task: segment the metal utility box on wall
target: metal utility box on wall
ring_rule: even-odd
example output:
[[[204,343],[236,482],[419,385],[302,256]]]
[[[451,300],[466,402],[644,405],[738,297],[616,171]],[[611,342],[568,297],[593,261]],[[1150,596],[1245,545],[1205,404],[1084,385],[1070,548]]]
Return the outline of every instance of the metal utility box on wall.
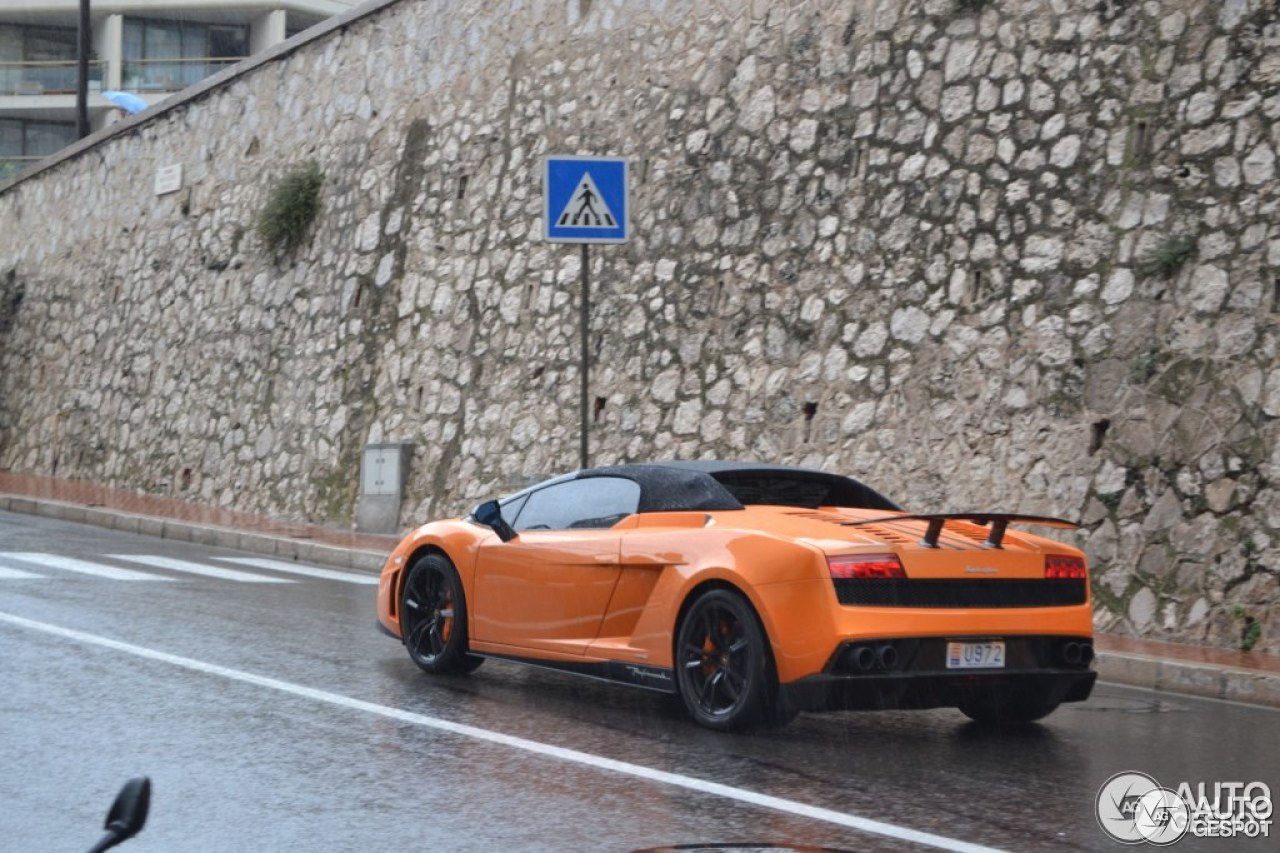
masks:
[[[413,451],[413,445],[402,443],[366,445],[362,454],[360,488],[356,517],[356,527],[358,531],[374,533],[397,533],[404,488]]]

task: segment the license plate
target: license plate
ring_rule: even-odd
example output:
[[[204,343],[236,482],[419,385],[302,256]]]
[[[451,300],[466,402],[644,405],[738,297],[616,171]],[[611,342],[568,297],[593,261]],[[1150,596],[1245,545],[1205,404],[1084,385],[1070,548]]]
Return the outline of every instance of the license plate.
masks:
[[[953,669],[1005,668],[1005,642],[1000,640],[992,641],[962,642],[948,642],[946,668]]]

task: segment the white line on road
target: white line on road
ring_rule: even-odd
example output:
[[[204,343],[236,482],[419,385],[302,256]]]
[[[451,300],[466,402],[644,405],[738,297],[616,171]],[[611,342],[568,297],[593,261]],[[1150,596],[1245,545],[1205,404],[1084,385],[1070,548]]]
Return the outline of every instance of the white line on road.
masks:
[[[266,576],[157,556],[129,554],[109,555],[113,559],[138,563],[172,571],[206,576],[245,583],[294,583],[290,580]]]
[[[310,577],[326,579],[356,584],[377,585],[380,581],[376,576],[326,569],[273,559],[246,557],[248,558],[218,557],[221,561]]]
[[[0,579],[34,579],[41,578],[44,576],[16,569],[0,566]]]
[[[168,581],[172,579],[152,574],[99,564],[51,554],[27,552],[2,552],[0,559],[12,559],[54,569],[79,573],[116,580],[135,581]]]
[[[337,706],[585,766],[703,793],[871,834],[959,853],[998,853],[996,849],[744,789],[582,752],[411,712],[171,654],[6,613],[0,611],[0,622],[160,662]]]

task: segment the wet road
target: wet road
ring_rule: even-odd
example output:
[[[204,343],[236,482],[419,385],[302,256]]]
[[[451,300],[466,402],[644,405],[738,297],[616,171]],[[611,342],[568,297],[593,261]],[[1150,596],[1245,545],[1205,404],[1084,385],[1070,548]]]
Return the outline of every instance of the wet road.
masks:
[[[299,573],[252,556],[0,512],[0,850],[81,852],[97,839],[109,802],[126,778],[147,773],[153,780],[152,812],[144,833],[122,851],[570,850],[626,851],[671,844],[768,842],[859,850],[965,849],[966,844],[1025,851],[1127,849],[1106,839],[1094,819],[1094,798],[1105,779],[1125,769],[1146,772],[1165,784],[1262,780],[1280,794],[1280,714],[1263,709],[1101,686],[1086,704],[1064,707],[1041,724],[996,734],[979,729],[955,711],[805,715],[779,733],[733,737],[697,729],[667,697],[490,661],[469,678],[429,679],[411,664],[397,643],[375,631],[371,577],[339,572]],[[1184,838],[1174,850],[1274,850],[1276,828],[1269,841]]]

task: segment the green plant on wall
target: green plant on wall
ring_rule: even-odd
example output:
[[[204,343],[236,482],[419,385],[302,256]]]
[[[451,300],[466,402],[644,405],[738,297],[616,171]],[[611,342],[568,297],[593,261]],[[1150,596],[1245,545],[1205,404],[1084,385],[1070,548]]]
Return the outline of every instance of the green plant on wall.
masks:
[[[1131,361],[1129,375],[1131,381],[1139,384],[1147,382],[1159,372],[1163,358],[1161,353],[1156,347],[1151,347],[1137,356]]]
[[[1140,272],[1147,275],[1169,276],[1178,270],[1196,249],[1196,239],[1189,236],[1174,236],[1166,239],[1142,259],[1139,268]]]
[[[290,169],[271,190],[266,203],[259,214],[256,231],[270,253],[276,255],[293,250],[300,244],[320,210],[319,192],[325,177],[315,161],[308,161]]]
[[[1246,624],[1242,632],[1241,646],[1241,650],[1246,651],[1251,651],[1261,637],[1262,626],[1260,622],[1253,617],[1246,617]]]
[[[1241,631],[1240,650],[1245,651],[1251,651],[1261,637],[1262,625],[1258,619],[1246,613],[1243,607],[1238,605],[1233,608],[1232,618],[1237,621],[1243,620],[1244,624]]]

